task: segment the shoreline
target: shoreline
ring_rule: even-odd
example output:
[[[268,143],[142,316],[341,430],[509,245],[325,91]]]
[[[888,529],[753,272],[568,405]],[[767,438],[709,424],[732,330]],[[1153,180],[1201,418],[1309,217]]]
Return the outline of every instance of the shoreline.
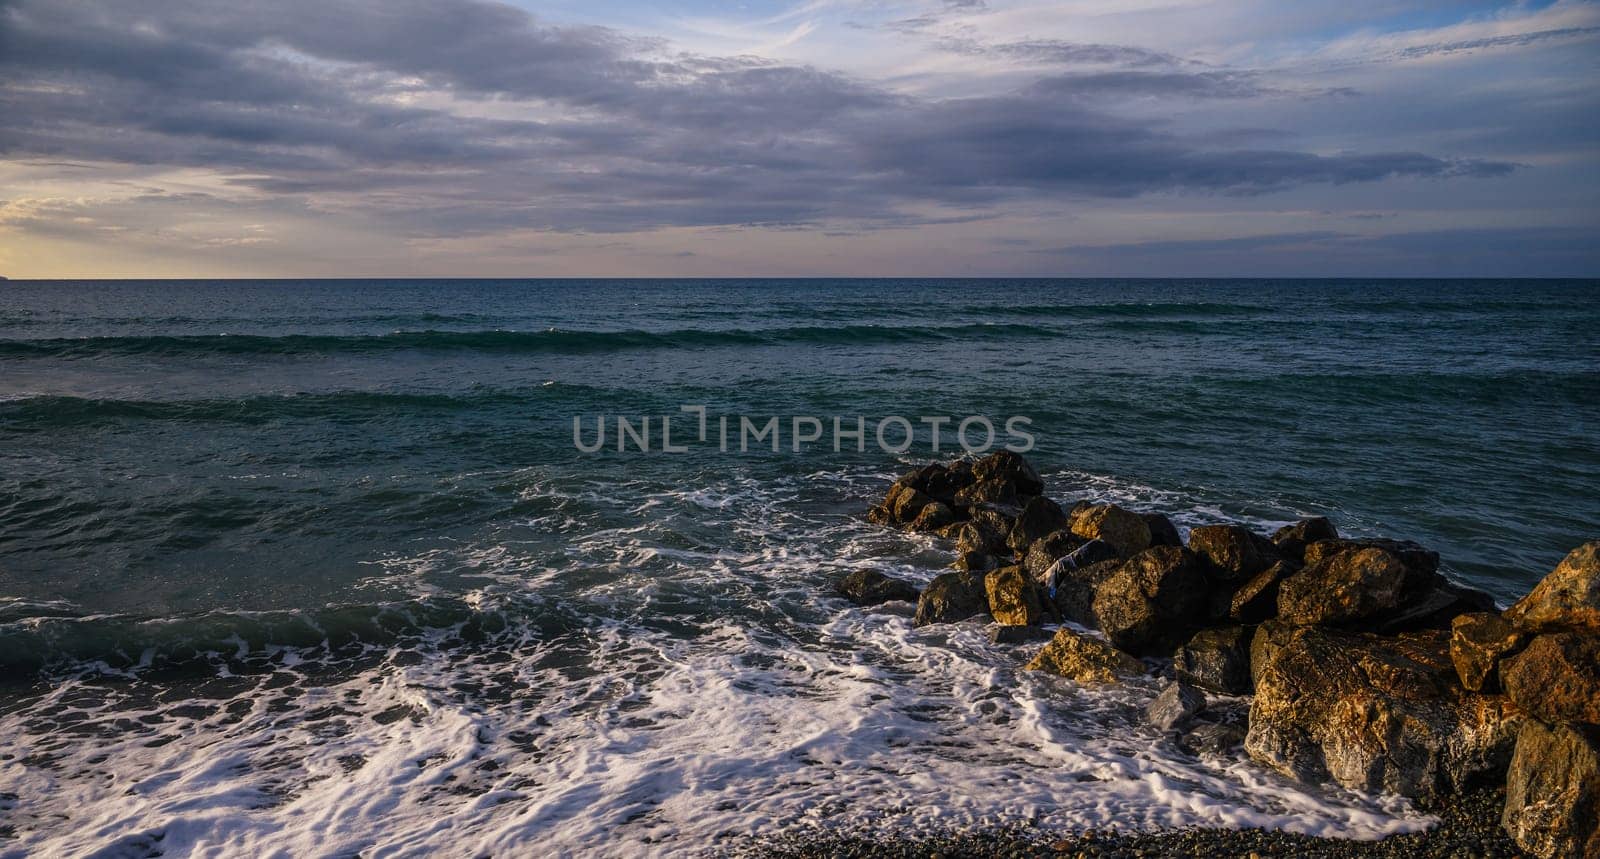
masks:
[[[1406,857],[1509,859],[1525,855],[1500,827],[1500,811],[1506,795],[1503,787],[1483,787],[1454,796],[1434,811],[1441,823],[1426,831],[1367,841],[1300,835],[1265,829],[1196,828],[1121,833],[1114,830],[1062,833],[1035,826],[975,827],[914,837],[808,831],[762,838],[730,855],[771,859],[914,859],[1022,859],[1026,857],[1068,857],[1090,859],[1157,859],[1161,857],[1205,857],[1211,859],[1264,859],[1285,855],[1308,859],[1396,859]]]

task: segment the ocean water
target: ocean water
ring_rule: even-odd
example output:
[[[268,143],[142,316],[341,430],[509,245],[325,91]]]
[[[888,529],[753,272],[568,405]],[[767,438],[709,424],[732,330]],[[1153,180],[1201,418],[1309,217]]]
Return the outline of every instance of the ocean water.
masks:
[[[1193,525],[1237,520],[1264,530],[1306,514],[1330,515],[1346,534],[1405,536],[1439,550],[1452,578],[1512,601],[1600,525],[1600,282],[1588,281],[524,281],[0,282],[0,855],[703,855],[747,850],[756,835],[817,828],[914,829],[1023,822],[1061,830],[1234,824],[1367,839],[1431,823],[1403,801],[1289,783],[1235,756],[1192,758],[1170,747],[1139,719],[1156,680],[1097,691],[1018,670],[1028,650],[992,645],[977,624],[911,629],[908,613],[861,611],[830,595],[832,581],[859,567],[927,581],[952,559],[938,541],[870,526],[861,515],[896,475],[935,457],[927,433],[906,453],[788,445],[789,417],[1028,417],[1036,463],[1056,500],[1111,499]],[[579,452],[571,421],[675,414],[674,433],[691,434],[685,404],[719,415],[784,418],[784,449]]]

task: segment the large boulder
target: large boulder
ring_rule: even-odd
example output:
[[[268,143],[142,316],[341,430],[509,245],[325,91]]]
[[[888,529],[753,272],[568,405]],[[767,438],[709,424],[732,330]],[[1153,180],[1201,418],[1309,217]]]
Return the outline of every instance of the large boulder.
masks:
[[[1245,748],[1254,759],[1288,776],[1314,782],[1331,779],[1352,790],[1399,794],[1432,804],[1483,777],[1501,771],[1509,757],[1522,716],[1507,698],[1468,692],[1460,687],[1447,653],[1449,634],[1437,630],[1407,634],[1394,638],[1315,627],[1280,628],[1258,673]]]
[[[1044,492],[1044,484],[1038,474],[1023,456],[1013,451],[1001,449],[987,455],[973,463],[972,472],[977,482],[995,480],[1011,485],[1016,495],[1023,496],[1038,496]]]
[[[1004,533],[976,519],[962,523],[955,529],[954,536],[957,554],[980,552],[995,556],[1006,555],[1007,551]]]
[[[1570,632],[1538,635],[1517,655],[1500,663],[1501,680],[1509,697],[1527,712],[1547,722],[1582,722],[1600,725],[1600,636]]]
[[[1189,550],[1166,546],[1147,549],[1135,555],[1098,585],[1092,604],[1092,611],[1101,628],[1114,645],[1134,653],[1171,652],[1172,648],[1186,640],[1205,612],[1208,600],[1207,580],[1199,561]]]
[[[1025,626],[1042,624],[1046,619],[1045,610],[1035,586],[1021,566],[1009,566],[988,573],[985,578],[986,597],[990,614],[1001,624]]]
[[[982,550],[970,550],[959,553],[952,564],[951,569],[968,572],[986,573],[998,568],[1001,564],[996,557]]]
[[[1072,515],[1071,529],[1074,534],[1085,539],[1099,539],[1113,546],[1123,558],[1130,558],[1151,546],[1151,532],[1149,526],[1141,516],[1114,504],[1099,504],[1076,509]]]
[[[1452,662],[1463,686],[1470,691],[1498,691],[1500,685],[1498,667],[1501,659],[1515,652],[1525,640],[1525,636],[1501,616],[1491,612],[1461,614],[1453,619],[1449,650]]]
[[[1060,628],[1049,643],[1024,667],[1028,670],[1039,670],[1069,678],[1081,683],[1112,683],[1122,678],[1143,673],[1143,663],[1098,639],[1075,632],[1069,628]]]
[[[1518,627],[1535,632],[1563,628],[1584,629],[1600,634],[1600,541],[1591,541],[1575,549],[1525,597],[1506,612],[1506,617]]]
[[[991,478],[972,483],[957,492],[954,499],[955,505],[961,507],[971,507],[981,505],[990,505],[1012,510],[1020,511],[1024,499],[1018,495],[1015,484],[999,479]]]
[[[1197,633],[1174,653],[1174,673],[1179,680],[1219,693],[1235,695],[1249,694],[1252,689],[1251,660],[1251,631],[1241,626],[1204,629]]]
[[[936,502],[932,497],[912,487],[902,485],[897,492],[892,490],[892,496],[889,502],[896,522],[907,523],[914,521],[921,512],[923,508]]]
[[[1182,537],[1176,527],[1167,516],[1159,513],[1141,513],[1141,517],[1146,523],[1151,533],[1151,545],[1180,547],[1184,545]]]
[[[1230,595],[1228,619],[1236,623],[1257,624],[1276,616],[1279,587],[1282,580],[1299,569],[1288,561],[1279,561],[1242,584]]]
[[[1014,525],[1008,536],[1008,546],[1019,556],[1025,553],[1034,542],[1055,532],[1068,528],[1070,524],[1066,512],[1055,502],[1041,495],[1028,500],[1015,520]]]
[[[916,602],[920,596],[918,590],[913,583],[888,576],[875,570],[861,569],[847,575],[837,583],[837,591],[856,605],[866,607],[894,601]]]
[[[1336,625],[1368,620],[1396,613],[1408,600],[1426,592],[1434,583],[1433,574],[1407,563],[1400,555],[1379,546],[1358,546],[1330,554],[1312,554],[1315,549],[1332,541],[1312,543],[1307,552],[1308,566],[1283,580],[1279,585],[1278,617],[1291,623],[1307,625]]]
[[[1049,571],[1057,561],[1083,546],[1087,541],[1065,530],[1059,530],[1035,541],[1028,548],[1023,558],[1023,562],[1030,575],[1041,585],[1046,584]]]
[[[1339,538],[1335,526],[1326,517],[1310,517],[1279,528],[1272,536],[1272,541],[1277,547],[1281,556],[1303,564],[1307,545],[1322,540],[1335,540]]]
[[[1242,582],[1264,571],[1279,560],[1277,549],[1270,541],[1241,526],[1233,525],[1208,525],[1194,528],[1190,532],[1188,548],[1209,564],[1217,579],[1228,582]]]
[[[926,533],[935,533],[941,529],[956,522],[957,517],[954,511],[942,501],[934,500],[923,506],[907,526],[910,531]]]
[[[1310,566],[1334,555],[1366,548],[1378,548],[1396,556],[1421,579],[1437,572],[1440,561],[1439,554],[1412,541],[1387,539],[1324,539],[1307,544],[1303,560],[1305,566]]]
[[[970,572],[957,571],[942,574],[934,578],[920,595],[913,622],[914,626],[954,622],[985,614],[988,606],[984,577]]]
[[[1376,620],[1369,631],[1388,634],[1427,629],[1450,629],[1455,618],[1467,613],[1487,613],[1495,611],[1495,602],[1492,596],[1484,592],[1445,581],[1436,575],[1431,586],[1413,598],[1407,599],[1391,613]]]
[[[1069,556],[1057,562],[1057,572],[1053,572],[1042,589],[1060,619],[1099,629],[1100,623],[1093,610],[1094,596],[1105,580],[1115,574],[1124,562],[1117,558],[1104,559],[1083,565],[1068,565]],[[1092,543],[1085,546],[1098,545]]]
[[[1506,781],[1506,798],[1501,819],[1502,827],[1521,848],[1540,859],[1593,859],[1600,856],[1600,726],[1546,725],[1531,719],[1524,721],[1519,733]]]

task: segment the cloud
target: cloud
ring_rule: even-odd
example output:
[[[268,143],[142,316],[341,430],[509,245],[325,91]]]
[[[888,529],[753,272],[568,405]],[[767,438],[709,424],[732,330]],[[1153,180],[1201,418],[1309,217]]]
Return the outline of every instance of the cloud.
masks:
[[[159,0],[133,6],[102,0],[9,0],[0,6],[0,157],[208,171],[226,178],[211,193],[277,201],[307,213],[364,218],[407,237],[430,238],[525,230],[621,232],[673,227],[811,224],[848,221],[862,229],[979,218],[1003,201],[1127,197],[1156,194],[1261,194],[1304,185],[1375,182],[1395,176],[1439,178],[1505,176],[1515,165],[1406,151],[1338,154],[1228,146],[1218,130],[1186,135],[1159,121],[1116,115],[1106,103],[1134,96],[1247,99],[1287,93],[1253,72],[1184,68],[1169,55],[1133,48],[1036,40],[985,48],[1029,61],[1113,64],[1134,67],[1046,74],[1007,92],[962,98],[911,97],[831,71],[752,58],[686,55],[663,43],[602,28],[551,26],[513,7],[481,0],[298,0],[269,4]]]

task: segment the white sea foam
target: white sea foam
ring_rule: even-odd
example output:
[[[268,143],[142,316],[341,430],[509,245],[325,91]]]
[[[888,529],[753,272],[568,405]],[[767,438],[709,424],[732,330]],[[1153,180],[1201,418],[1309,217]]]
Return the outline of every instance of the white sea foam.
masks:
[[[470,570],[483,587],[468,594],[472,605],[499,606],[519,622],[485,644],[463,645],[458,630],[436,630],[409,644],[330,668],[317,653],[279,649],[264,658],[271,671],[165,689],[160,681],[64,680],[0,716],[0,742],[24,753],[0,761],[0,797],[16,837],[0,841],[0,856],[615,855],[696,855],[734,851],[755,837],[793,828],[895,830],[1033,822],[1048,828],[1269,827],[1310,834],[1370,839],[1431,824],[1405,803],[1294,784],[1236,757],[1196,759],[1173,749],[1139,715],[1159,685],[1154,679],[1095,689],[1019,669],[1027,651],[991,644],[978,624],[912,629],[907,611],[862,611],[826,594],[826,584],[850,568],[869,567],[926,580],[948,555],[923,539],[876,529],[804,497],[853,498],[881,488],[880,476],[828,471],[765,487],[743,479],[694,490],[616,488],[641,515],[637,525],[574,531],[564,556],[529,556],[507,541],[389,561],[423,580],[445,569]],[[732,537],[727,546],[699,546],[668,525],[689,511]]]

